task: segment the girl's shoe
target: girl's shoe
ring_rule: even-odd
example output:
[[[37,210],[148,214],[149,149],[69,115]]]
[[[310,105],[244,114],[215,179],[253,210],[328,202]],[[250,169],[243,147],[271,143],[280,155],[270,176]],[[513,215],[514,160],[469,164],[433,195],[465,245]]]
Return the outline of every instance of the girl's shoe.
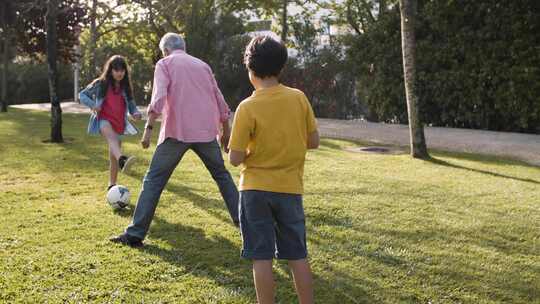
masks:
[[[135,160],[135,157],[133,156],[127,156],[121,155],[118,161],[118,162],[121,172],[125,173],[128,171]]]

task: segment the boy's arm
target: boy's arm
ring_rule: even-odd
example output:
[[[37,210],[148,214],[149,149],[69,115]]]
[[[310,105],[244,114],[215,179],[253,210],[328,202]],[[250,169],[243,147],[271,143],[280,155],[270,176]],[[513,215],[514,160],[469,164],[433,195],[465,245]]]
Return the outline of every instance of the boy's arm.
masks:
[[[247,111],[244,105],[241,103],[238,107],[235,114],[231,135],[229,143],[229,161],[233,166],[237,166],[244,162],[248,156],[246,152],[250,139],[254,129],[254,121]]]
[[[316,149],[319,147],[320,139],[318,130],[316,130],[308,134],[308,138],[307,147],[309,149]]]
[[[232,150],[230,150],[229,153],[229,162],[235,167],[239,166],[245,159],[246,158],[246,154],[247,153],[238,151]]]
[[[307,106],[307,115],[306,119],[307,129],[307,148],[310,149],[317,149],[319,146],[320,139],[318,130],[317,123],[313,110],[309,102],[305,96],[304,95],[304,100]]]

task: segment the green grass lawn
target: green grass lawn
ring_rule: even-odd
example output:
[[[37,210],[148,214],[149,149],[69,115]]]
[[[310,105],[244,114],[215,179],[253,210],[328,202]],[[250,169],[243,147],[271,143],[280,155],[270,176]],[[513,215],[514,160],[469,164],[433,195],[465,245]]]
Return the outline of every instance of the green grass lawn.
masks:
[[[540,303],[540,169],[518,162],[468,154],[433,153],[433,161],[415,160],[406,155],[387,156],[352,153],[341,149],[354,143],[323,139],[321,148],[307,155],[305,174],[306,191],[304,201],[307,218],[308,241],[318,303]],[[109,243],[107,238],[122,231],[130,221],[131,211],[114,213],[105,201],[108,172],[108,149],[101,138],[86,135],[87,115],[64,115],[63,132],[68,141],[64,144],[42,143],[49,135],[49,114],[11,109],[9,113],[0,113],[0,303],[255,303],[255,298],[249,262],[240,258],[241,239],[237,230],[232,226],[216,185],[194,153],[189,152],[175,172],[163,194],[144,249],[133,249]],[[139,159],[131,175],[120,175],[120,182],[132,190],[132,209],[154,147],[145,151],[138,147],[138,137],[128,137],[123,149]],[[275,263],[278,303],[297,303],[289,274],[285,263]],[[234,178],[238,180],[238,169],[231,168]]]

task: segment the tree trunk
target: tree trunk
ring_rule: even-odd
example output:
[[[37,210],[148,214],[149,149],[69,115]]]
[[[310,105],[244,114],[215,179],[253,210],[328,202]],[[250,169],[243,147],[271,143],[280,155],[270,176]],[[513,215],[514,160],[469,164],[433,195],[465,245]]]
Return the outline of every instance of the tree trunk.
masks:
[[[282,28],[281,39],[284,44],[287,42],[288,30],[288,24],[287,20],[288,12],[288,6],[289,0],[283,0],[282,7]]]
[[[47,31],[46,39],[47,49],[48,76],[50,100],[51,102],[51,142],[59,143],[63,142],[62,129],[62,118],[61,116],[62,112],[58,95],[57,96],[58,89],[57,56],[57,31],[56,27],[58,11],[58,0],[48,0],[47,5],[47,15],[46,13]]]
[[[98,0],[93,0],[90,15],[89,14],[90,20],[90,33],[89,44],[87,49],[89,56],[89,65],[90,65],[89,69],[91,73],[90,78],[94,78],[97,77],[98,69],[96,61],[96,56],[95,56],[97,45],[97,34],[98,36],[97,29],[96,21],[97,15],[97,8]]]
[[[2,38],[3,47],[2,48],[2,61],[1,84],[1,90],[0,97],[1,107],[0,112],[7,112],[7,81],[8,59],[9,54],[8,52],[9,38],[7,33],[8,29],[7,22],[7,2],[3,1],[1,11],[1,22],[2,30],[4,34]]]
[[[417,0],[400,0],[401,26],[402,46],[404,79],[407,103],[409,125],[410,133],[411,157],[425,159],[430,157],[427,151],[423,127],[422,123],[419,116],[418,101],[418,97],[416,93],[415,52],[416,45],[415,36],[415,20],[416,16]]]
[[[387,8],[387,1],[385,0],[379,0],[379,18],[386,12]]]
[[[73,69],[74,75],[73,73],[74,81],[74,88],[73,86],[74,92],[74,102],[79,103],[80,103],[78,94],[79,96],[80,68],[80,46],[77,41],[77,43],[74,47],[75,57],[75,61],[73,64]]]

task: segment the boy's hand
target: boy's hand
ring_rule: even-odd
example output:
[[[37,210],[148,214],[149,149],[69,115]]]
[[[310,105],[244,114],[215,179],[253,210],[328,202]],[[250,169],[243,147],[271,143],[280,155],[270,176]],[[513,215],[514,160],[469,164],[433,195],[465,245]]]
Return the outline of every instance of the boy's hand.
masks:
[[[143,149],[147,149],[150,145],[150,141],[152,133],[152,130],[148,128],[145,128],[144,131],[141,141],[140,140]]]
[[[91,109],[93,113],[94,112],[96,115],[101,111],[101,107],[95,107]]]

